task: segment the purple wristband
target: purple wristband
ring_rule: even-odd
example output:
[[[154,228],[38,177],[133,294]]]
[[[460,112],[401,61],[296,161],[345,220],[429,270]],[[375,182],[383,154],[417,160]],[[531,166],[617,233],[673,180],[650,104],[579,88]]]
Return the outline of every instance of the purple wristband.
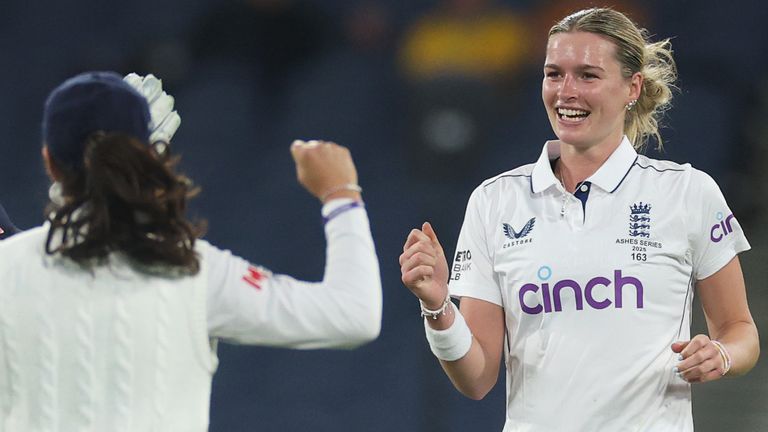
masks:
[[[342,205],[336,208],[327,215],[323,217],[323,224],[325,225],[334,218],[343,213],[352,209],[360,207],[364,207],[363,203],[359,201],[355,201]]]

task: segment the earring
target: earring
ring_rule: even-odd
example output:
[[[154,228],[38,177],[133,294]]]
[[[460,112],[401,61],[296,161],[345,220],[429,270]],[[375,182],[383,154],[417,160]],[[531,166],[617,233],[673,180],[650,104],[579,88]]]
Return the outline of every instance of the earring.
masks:
[[[627,111],[631,111],[636,104],[637,102],[636,98],[635,100],[632,100],[625,105],[625,107]]]

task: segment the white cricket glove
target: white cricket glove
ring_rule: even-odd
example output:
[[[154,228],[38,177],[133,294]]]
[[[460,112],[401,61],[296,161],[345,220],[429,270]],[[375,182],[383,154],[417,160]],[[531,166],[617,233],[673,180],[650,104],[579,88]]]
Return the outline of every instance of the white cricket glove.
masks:
[[[167,146],[180,125],[181,121],[177,111],[173,110],[175,99],[162,90],[162,82],[151,73],[143,77],[135,73],[130,73],[124,77],[124,81],[128,83],[147,99],[151,116],[150,133],[150,144],[155,145],[159,153],[164,153]]]

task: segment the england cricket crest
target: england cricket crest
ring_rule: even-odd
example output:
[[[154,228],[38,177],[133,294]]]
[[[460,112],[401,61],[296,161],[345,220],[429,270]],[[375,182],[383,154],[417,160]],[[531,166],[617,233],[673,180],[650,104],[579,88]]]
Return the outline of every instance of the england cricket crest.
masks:
[[[651,204],[647,203],[645,204],[641,201],[630,206],[629,223],[629,236],[635,237],[650,238],[651,218],[650,214],[651,210]]]

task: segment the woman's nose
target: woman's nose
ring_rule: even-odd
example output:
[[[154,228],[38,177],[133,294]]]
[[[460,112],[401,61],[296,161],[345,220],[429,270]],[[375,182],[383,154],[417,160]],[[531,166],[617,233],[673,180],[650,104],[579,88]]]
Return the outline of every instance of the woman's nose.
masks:
[[[566,74],[563,79],[560,87],[558,93],[561,99],[568,99],[576,97],[578,94],[577,88],[575,80],[572,75]]]

